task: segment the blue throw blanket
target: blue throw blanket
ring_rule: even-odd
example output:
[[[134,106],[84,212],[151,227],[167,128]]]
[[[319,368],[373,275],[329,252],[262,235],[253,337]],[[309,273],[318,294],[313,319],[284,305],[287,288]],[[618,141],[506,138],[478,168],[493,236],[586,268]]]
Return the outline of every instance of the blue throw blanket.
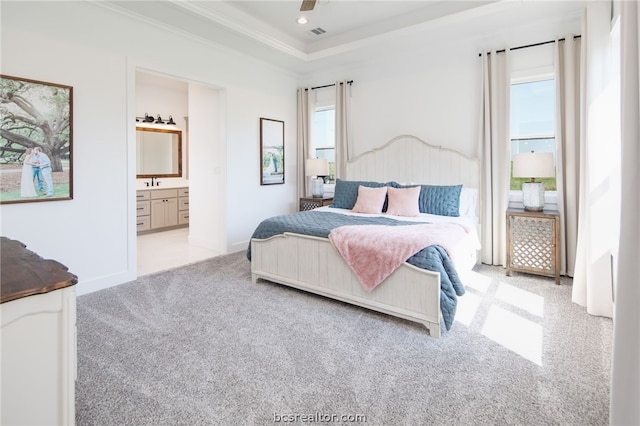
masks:
[[[252,235],[252,239],[264,239],[287,232],[327,238],[331,230],[340,226],[353,225],[387,225],[391,226],[414,225],[418,222],[405,222],[383,217],[367,217],[346,215],[337,213],[313,211],[305,211],[296,213],[272,217],[261,222]],[[465,293],[464,287],[446,251],[441,246],[428,246],[407,259],[407,263],[423,269],[439,272],[441,281],[440,306],[445,326],[447,330],[451,329],[457,306],[457,297]],[[247,251],[247,258],[251,261],[251,244]]]

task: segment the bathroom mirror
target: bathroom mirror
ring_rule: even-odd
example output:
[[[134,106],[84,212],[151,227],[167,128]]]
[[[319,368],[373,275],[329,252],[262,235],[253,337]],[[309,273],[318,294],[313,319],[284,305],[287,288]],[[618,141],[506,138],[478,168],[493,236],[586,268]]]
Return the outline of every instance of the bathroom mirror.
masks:
[[[137,178],[164,177],[182,177],[182,130],[139,127],[136,127],[136,168]]]

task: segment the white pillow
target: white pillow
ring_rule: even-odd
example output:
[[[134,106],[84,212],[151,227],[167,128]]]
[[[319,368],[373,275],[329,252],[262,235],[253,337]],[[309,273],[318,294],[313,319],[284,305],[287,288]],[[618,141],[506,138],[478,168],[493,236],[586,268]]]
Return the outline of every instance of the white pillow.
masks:
[[[460,193],[459,212],[459,216],[466,216],[477,217],[476,207],[477,201],[478,189],[474,188],[467,188],[463,186]]]

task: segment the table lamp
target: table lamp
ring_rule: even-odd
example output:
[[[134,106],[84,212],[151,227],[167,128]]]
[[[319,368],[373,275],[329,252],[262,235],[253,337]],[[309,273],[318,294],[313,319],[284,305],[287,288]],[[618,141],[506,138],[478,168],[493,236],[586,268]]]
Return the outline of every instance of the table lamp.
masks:
[[[535,178],[551,177],[555,177],[555,167],[553,154],[549,152],[543,153],[536,153],[532,151],[531,153],[514,154],[513,159],[513,177],[520,178],[530,178],[530,181],[524,182],[522,188],[524,209],[528,211],[542,211],[545,205],[544,192],[544,183],[535,181]]]
[[[323,176],[327,176],[329,174],[328,165],[328,160],[326,159],[314,158],[316,159],[307,159],[305,166],[305,176],[312,176],[311,185],[312,197],[321,198],[324,194],[324,181]]]

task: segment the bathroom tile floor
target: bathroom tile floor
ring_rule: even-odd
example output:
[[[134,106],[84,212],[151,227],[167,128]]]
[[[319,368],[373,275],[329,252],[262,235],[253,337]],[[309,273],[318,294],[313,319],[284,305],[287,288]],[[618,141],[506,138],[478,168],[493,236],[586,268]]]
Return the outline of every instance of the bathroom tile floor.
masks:
[[[139,276],[174,268],[214,257],[220,255],[220,253],[204,248],[188,244],[188,228],[177,229],[137,236],[137,261],[138,265],[137,270]]]

